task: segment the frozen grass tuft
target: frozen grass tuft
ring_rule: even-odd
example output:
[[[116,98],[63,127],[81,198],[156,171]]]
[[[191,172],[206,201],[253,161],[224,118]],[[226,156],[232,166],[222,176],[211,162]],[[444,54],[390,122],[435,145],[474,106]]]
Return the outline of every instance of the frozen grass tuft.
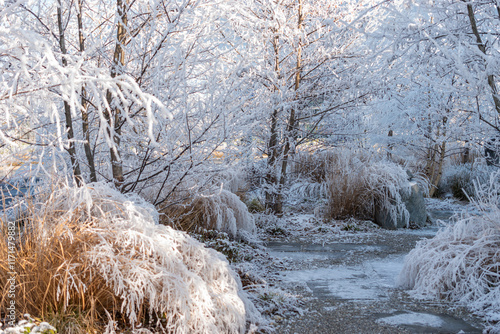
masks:
[[[409,195],[410,187],[406,171],[399,165],[382,159],[378,156],[361,151],[338,150],[311,154],[299,154],[292,169],[297,175],[299,179],[291,186],[290,195],[294,199],[308,199],[312,198],[323,199],[326,203],[325,207],[326,211],[323,216],[328,219],[344,219],[352,217],[363,219],[374,219],[375,208],[389,211],[387,212],[394,217],[399,216],[409,219],[406,213],[406,208],[402,200],[402,196]]]
[[[494,331],[500,331],[500,189],[500,172],[491,175],[489,182],[476,187],[476,197],[472,201],[479,213],[475,214],[468,213],[461,216],[455,224],[450,224],[438,232],[434,238],[421,241],[409,254],[406,258],[404,267],[399,278],[399,284],[403,287],[414,290],[415,294],[435,298],[444,298],[468,306],[474,311],[484,315],[486,319],[496,325]]]
[[[115,325],[141,328],[140,324],[168,333],[244,333],[247,321],[256,322],[261,317],[242,291],[241,283],[223,256],[208,248],[184,233],[158,223],[158,215],[154,207],[135,195],[126,196],[98,182],[87,187],[75,188],[59,185],[39,195],[28,207],[18,228],[15,251],[17,279],[16,292],[16,311],[36,315],[44,319],[71,316],[84,319],[79,326],[61,323],[58,331],[69,334],[91,331],[103,332],[107,323],[107,333],[115,333]],[[8,300],[8,263],[2,261],[0,268],[0,296],[3,306]],[[8,239],[0,238],[0,258],[6,259],[9,251]],[[6,237],[10,222],[1,220],[0,225]]]
[[[488,181],[490,174],[497,168],[493,166],[488,166],[483,162],[474,162],[476,163],[455,164],[446,168],[442,179],[438,187],[439,193],[451,193],[456,198],[460,200],[467,200],[468,196],[475,197],[474,188],[474,182],[484,183]]]
[[[195,232],[202,230],[215,230],[227,233],[233,237],[249,237],[255,233],[255,225],[253,216],[249,213],[248,208],[240,199],[236,194],[224,189],[219,189],[210,195],[198,194],[192,195],[184,202],[163,207],[160,211],[162,214],[162,222],[184,231]]]

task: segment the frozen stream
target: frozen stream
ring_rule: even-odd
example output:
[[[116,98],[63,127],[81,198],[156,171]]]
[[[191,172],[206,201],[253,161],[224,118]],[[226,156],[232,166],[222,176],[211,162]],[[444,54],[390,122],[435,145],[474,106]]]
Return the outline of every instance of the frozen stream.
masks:
[[[279,326],[278,333],[463,333],[482,333],[480,322],[464,310],[458,309],[452,310],[446,303],[414,300],[404,291],[396,288],[397,277],[403,266],[404,258],[419,239],[432,237],[436,233],[437,227],[418,230],[405,230],[391,231],[379,230],[369,233],[360,232],[355,242],[330,242],[323,244],[314,243],[305,238],[289,241],[271,241],[267,243],[271,255],[284,262],[287,270],[282,270],[279,274],[283,283],[293,288],[305,298],[307,307],[312,311],[295,318],[283,320]]]

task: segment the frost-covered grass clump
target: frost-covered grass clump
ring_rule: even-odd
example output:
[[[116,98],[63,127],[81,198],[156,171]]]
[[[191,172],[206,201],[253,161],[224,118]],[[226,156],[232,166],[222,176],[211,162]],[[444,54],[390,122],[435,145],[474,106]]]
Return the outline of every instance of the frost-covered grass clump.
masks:
[[[363,151],[339,150],[318,153],[298,155],[292,169],[299,179],[291,186],[289,199],[293,204],[303,199],[312,199],[323,200],[325,208],[323,215],[329,219],[344,219],[352,217],[363,219],[374,219],[375,206],[379,209],[387,210],[390,215],[408,217],[405,213],[406,209],[402,200],[402,195],[409,194],[410,188],[406,171],[399,165]]]
[[[260,316],[242,289],[241,282],[222,255],[206,247],[183,232],[158,224],[158,214],[153,207],[137,196],[121,194],[104,184],[99,183],[77,188],[59,185],[38,194],[27,207],[17,224],[14,249],[8,242],[9,221],[1,220],[0,258],[6,259],[11,251],[15,258],[16,284],[15,289],[16,313],[28,313],[49,321],[62,333],[108,332],[113,333],[125,328],[152,328],[155,332],[174,333],[244,333],[248,323],[258,321]],[[9,297],[7,280],[11,279],[9,262],[0,263],[0,302],[4,306]]]
[[[158,197],[144,194],[145,198],[151,203],[155,203],[156,208],[160,213],[160,223],[171,226],[175,229],[190,232],[199,233],[206,230],[215,230],[229,234],[233,238],[250,238],[255,232],[255,225],[253,217],[250,213],[247,206],[244,202],[249,185],[247,181],[243,170],[230,168],[213,174],[189,178],[180,182],[168,185],[158,184],[151,193],[161,193],[161,197],[167,198],[169,201],[158,201]]]
[[[475,197],[474,188],[474,182],[484,183],[487,182],[490,176],[497,168],[493,166],[488,166],[483,162],[479,161],[474,163],[457,164],[449,166],[445,169],[440,183],[438,187],[440,193],[451,193],[456,198],[462,200],[467,200],[469,197]]]
[[[201,242],[206,246],[215,250],[223,254],[230,263],[236,263],[248,261],[252,259],[254,253],[258,248],[247,240],[236,240],[226,233],[213,230],[206,230],[199,233],[192,233],[191,236]]]
[[[493,173],[488,183],[476,187],[476,197],[472,202],[477,208],[478,214],[463,214],[456,223],[450,224],[438,232],[434,238],[421,241],[409,254],[406,258],[404,267],[399,278],[399,285],[409,289],[413,289],[415,294],[432,298],[444,298],[467,306],[484,317],[495,326],[494,331],[500,331],[500,179],[500,172]]]
[[[183,195],[186,199],[173,204],[163,206],[160,210],[162,214],[162,223],[174,226],[177,229],[192,232],[199,232],[205,230],[215,230],[227,233],[233,237],[251,237],[255,232],[255,225],[253,216],[249,213],[248,208],[240,199],[237,195],[225,189],[217,189],[207,194],[200,193]]]

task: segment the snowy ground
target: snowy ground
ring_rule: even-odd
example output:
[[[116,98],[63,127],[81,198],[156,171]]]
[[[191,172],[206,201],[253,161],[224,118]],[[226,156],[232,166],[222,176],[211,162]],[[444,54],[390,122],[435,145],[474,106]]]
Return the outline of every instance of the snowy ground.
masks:
[[[407,230],[389,231],[380,229],[370,222],[347,221],[330,223],[316,220],[311,214],[288,215],[280,220],[266,221],[261,236],[274,265],[273,283],[290,292],[291,299],[303,302],[302,309],[295,312],[275,312],[271,327],[280,333],[482,333],[482,323],[463,308],[453,308],[445,302],[432,302],[413,299],[406,292],[396,288],[396,279],[403,265],[405,255],[413,248],[418,240],[432,237],[439,227],[434,225],[418,230]],[[451,201],[428,200],[428,209],[437,223],[464,209],[464,204]]]

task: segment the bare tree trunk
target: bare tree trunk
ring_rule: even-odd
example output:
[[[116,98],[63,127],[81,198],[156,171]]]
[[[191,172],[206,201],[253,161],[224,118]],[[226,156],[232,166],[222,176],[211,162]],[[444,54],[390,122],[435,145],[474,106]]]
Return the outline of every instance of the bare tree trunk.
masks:
[[[106,97],[110,108],[107,113],[108,127],[108,134],[113,141],[113,145],[110,149],[110,153],[112,168],[112,173],[115,185],[119,189],[124,182],[123,167],[120,151],[119,152],[121,131],[120,129],[122,121],[120,114],[120,107],[117,105],[113,106],[112,102],[113,99],[110,91],[108,91]],[[127,36],[127,28],[128,20],[127,16],[128,4],[127,0],[117,0],[117,13],[119,17],[117,28],[117,37],[111,70],[111,77],[114,78],[122,72],[125,64],[125,52],[123,47],[125,44]]]
[[[470,160],[470,146],[469,148],[468,143],[465,144],[467,145],[464,149],[462,153],[462,164],[465,164],[469,162]]]
[[[434,164],[434,168],[438,167],[437,168],[437,170],[433,170],[432,186],[429,191],[429,197],[433,197],[438,188],[439,183],[442,177],[442,173],[443,169],[445,155],[446,149],[446,143],[444,140],[439,146],[438,144],[439,154],[439,160]]]
[[[81,104],[82,108],[81,112],[82,120],[82,128],[83,134],[85,138],[84,147],[85,153],[90,171],[90,182],[97,182],[97,179],[95,167],[94,155],[90,145],[89,117],[88,112],[88,105],[86,93],[85,86],[82,86],[81,91]],[[83,0],[78,0],[78,10],[77,19],[78,23],[79,45],[79,50],[82,54],[85,49],[85,41],[83,35],[83,25],[82,16],[83,4]]]
[[[486,55],[486,47],[482,40],[481,36],[478,30],[474,12],[472,5],[469,3],[467,3],[467,7],[469,20],[471,25],[472,31],[476,38],[477,45],[479,49],[482,53]],[[495,82],[495,78],[492,74],[487,77],[488,85],[490,86],[493,99],[496,111],[499,116],[500,114],[500,99],[498,95],[498,91]],[[497,5],[497,9],[500,16],[500,9]]]
[[[64,110],[67,130],[67,134],[69,142],[69,146],[67,150],[69,154],[75,180],[77,185],[80,186],[82,185],[82,181],[81,172],[78,160],[76,154],[76,150],[74,140],[74,131],[70,106],[67,101],[64,101]],[[58,0],[57,17],[58,21],[59,39],[59,44],[62,54],[62,63],[65,68],[67,65],[67,60],[64,55],[67,55],[67,51],[65,41],[65,34],[63,26],[62,17],[62,5],[61,0]]]
[[[433,166],[435,160],[436,152],[437,148],[432,139],[433,131],[433,123],[432,123],[430,115],[429,116],[429,120],[428,124],[427,137],[429,141],[429,145],[427,148],[426,161],[426,165],[425,170],[429,180],[432,180]],[[438,129],[438,136],[439,134],[439,127]]]
[[[276,168],[276,163],[278,156],[278,147],[277,120],[279,112],[277,108],[272,111],[273,112],[271,116],[271,133],[268,146],[268,162],[267,160],[268,169],[266,175],[266,183],[269,188],[271,188],[266,190],[265,207],[272,212],[275,212],[279,209],[276,207],[277,199],[276,189],[273,189],[277,183]]]
[[[440,144],[436,144],[435,147],[432,160],[431,162],[432,166],[431,171],[429,177],[431,183],[431,187],[429,191],[429,197],[433,197],[436,192],[438,188],[439,183],[442,177],[442,174],[445,157],[446,149],[446,142],[444,139]],[[446,128],[447,118],[446,116],[442,118],[443,126],[443,138],[446,134]],[[435,157],[439,153],[438,159],[436,162]],[[438,130],[438,137],[439,135],[439,128]]]
[[[392,139],[393,135],[394,134],[392,129],[390,129],[388,133],[389,141],[387,154],[387,158],[390,160],[392,160],[392,152],[394,144],[390,141]]]
[[[282,160],[281,173],[278,191],[279,208],[278,215],[282,215],[282,195],[287,175],[288,160],[290,155],[291,146],[291,142],[296,140],[296,111],[294,107],[290,112],[290,114],[285,135],[285,143]],[[294,87],[296,94],[296,99],[298,99],[298,91],[301,83],[302,55],[302,42],[299,38],[296,58],[295,79]],[[304,15],[303,10],[303,0],[298,0],[298,29],[300,32],[303,28]]]
[[[279,206],[279,195],[276,190],[276,187],[278,183],[276,165],[279,153],[278,148],[278,131],[277,127],[279,112],[278,108],[275,108],[271,116],[271,120],[270,137],[268,145],[268,159],[267,164],[268,170],[266,176],[266,182],[268,189],[266,189],[265,208],[271,212],[275,213],[282,210]],[[275,63],[274,70],[278,79],[280,78],[279,37],[276,32],[272,42],[275,56]],[[273,89],[276,93],[278,89],[276,84]]]

